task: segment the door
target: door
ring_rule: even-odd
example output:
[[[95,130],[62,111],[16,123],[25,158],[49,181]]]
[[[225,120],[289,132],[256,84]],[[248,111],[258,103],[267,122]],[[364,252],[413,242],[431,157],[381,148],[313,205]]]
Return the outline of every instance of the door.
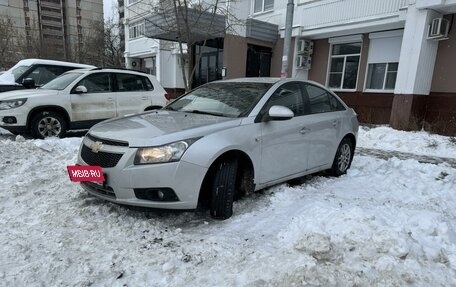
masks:
[[[93,73],[88,75],[77,84],[73,88],[71,92],[71,115],[72,121],[77,121],[100,120],[111,118],[116,116],[115,94],[112,88],[112,79],[110,73]],[[78,94],[74,92],[75,88],[79,86],[83,86],[87,88],[87,93]]]
[[[122,116],[135,113],[143,112],[146,108],[152,104],[152,95],[153,91],[148,88],[145,81],[149,80],[144,77],[139,75],[122,73],[115,73],[116,91],[116,95],[117,103],[116,107],[117,111],[117,116]]]
[[[213,81],[218,80],[217,71],[217,52],[212,52],[210,53],[206,53],[202,54],[200,61],[199,68],[200,81],[202,85],[203,84]]]
[[[271,60],[272,54],[272,50],[271,48],[252,45],[248,45],[247,57],[246,72],[246,77],[269,77],[270,75]]]
[[[317,86],[310,84],[303,84],[306,98],[307,97],[310,108],[310,115],[306,116],[306,122],[304,123],[308,139],[308,147],[310,151],[308,159],[308,169],[314,169],[326,165],[331,164],[334,158],[335,151],[339,143],[338,140],[338,135],[341,123],[341,112],[337,110],[338,108],[332,104],[331,99],[333,96],[327,91]]]
[[[293,111],[294,117],[289,120],[271,120],[260,122],[262,134],[261,141],[262,145],[261,152],[262,156],[260,171],[260,179],[261,183],[266,183],[307,170],[307,159],[309,150],[306,145],[309,135],[303,132],[306,110],[304,104],[304,99],[302,91],[302,87],[298,82],[284,84],[275,91],[262,111],[262,114],[266,114],[270,107],[277,105],[288,107]]]

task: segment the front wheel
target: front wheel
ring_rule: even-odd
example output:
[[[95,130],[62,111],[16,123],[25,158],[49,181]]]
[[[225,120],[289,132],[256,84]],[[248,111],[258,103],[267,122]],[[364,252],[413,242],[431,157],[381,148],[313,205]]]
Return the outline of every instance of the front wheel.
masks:
[[[232,216],[233,203],[236,185],[236,179],[238,163],[236,159],[230,159],[220,162],[217,166],[217,168],[214,174],[214,179],[212,185],[212,192],[210,210],[211,216],[216,219],[226,219]]]
[[[351,164],[353,158],[354,150],[354,146],[353,142],[349,139],[348,138],[344,138],[341,142],[337,150],[332,167],[330,171],[333,176],[339,176],[345,174],[349,168]]]
[[[50,111],[44,111],[40,112],[33,117],[31,121],[31,133],[34,138],[40,138],[42,139],[48,137],[63,137],[66,131],[66,126],[67,128],[66,122],[62,116],[58,113]]]

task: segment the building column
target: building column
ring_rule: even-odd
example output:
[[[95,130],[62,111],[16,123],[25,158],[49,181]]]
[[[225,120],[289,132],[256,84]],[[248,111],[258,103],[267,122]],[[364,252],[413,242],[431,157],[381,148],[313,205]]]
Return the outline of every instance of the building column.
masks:
[[[430,40],[427,39],[429,26],[433,18],[442,17],[442,15],[435,11],[426,9],[420,10],[416,8],[415,4],[411,4],[408,8],[401,50],[394,97],[391,113],[390,122],[391,126],[398,129],[415,129],[420,128],[420,124],[423,119],[425,111],[425,96],[430,94],[433,73],[438,47],[438,41]]]

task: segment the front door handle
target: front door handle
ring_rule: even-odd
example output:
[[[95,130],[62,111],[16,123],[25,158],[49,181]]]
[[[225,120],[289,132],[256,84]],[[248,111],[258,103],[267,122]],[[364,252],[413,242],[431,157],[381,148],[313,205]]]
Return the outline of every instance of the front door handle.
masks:
[[[310,130],[305,127],[301,129],[300,132],[301,134],[305,134],[310,131]]]
[[[337,126],[339,124],[339,120],[333,120],[332,124],[333,126]]]
[[[108,98],[107,101],[114,101],[114,99],[112,98]]]

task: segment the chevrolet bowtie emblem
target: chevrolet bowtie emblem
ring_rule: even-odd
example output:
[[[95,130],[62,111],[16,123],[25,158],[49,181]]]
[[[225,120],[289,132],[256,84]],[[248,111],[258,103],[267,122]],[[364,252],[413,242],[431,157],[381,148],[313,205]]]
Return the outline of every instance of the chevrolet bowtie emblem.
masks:
[[[98,141],[94,142],[93,142],[90,147],[91,147],[92,152],[97,153],[100,151],[103,146],[102,142]]]

